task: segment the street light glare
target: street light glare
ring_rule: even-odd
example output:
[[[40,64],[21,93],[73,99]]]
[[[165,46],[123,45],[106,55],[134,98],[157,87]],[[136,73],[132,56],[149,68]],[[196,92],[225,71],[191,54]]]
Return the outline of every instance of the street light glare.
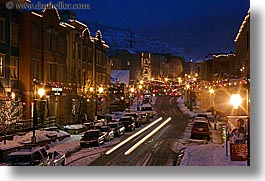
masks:
[[[211,95],[212,94],[215,92],[214,89],[210,89],[209,91]]]
[[[45,94],[45,89],[41,88],[38,90],[38,94],[40,97],[41,99]]]
[[[103,93],[104,91],[104,90],[101,86],[99,89],[99,93]]]
[[[234,94],[231,96],[230,103],[230,104],[234,106],[234,109],[238,109],[239,105],[242,103],[242,99],[240,95],[238,94]]]

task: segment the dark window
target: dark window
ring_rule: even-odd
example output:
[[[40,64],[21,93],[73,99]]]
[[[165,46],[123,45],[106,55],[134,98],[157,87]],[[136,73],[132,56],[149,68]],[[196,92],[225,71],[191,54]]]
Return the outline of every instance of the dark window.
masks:
[[[5,19],[0,18],[0,42],[5,42]]]
[[[32,164],[35,165],[33,164],[38,162],[36,161],[41,161],[43,159],[41,154],[38,150],[37,152],[33,153],[32,158]]]
[[[59,39],[59,50],[60,54],[64,55],[66,51],[66,46],[67,42],[66,44],[66,38],[64,34],[60,34]]]
[[[18,46],[18,24],[14,23],[11,23],[11,44],[17,46]]]
[[[24,165],[27,166],[25,165],[30,165],[31,163],[31,159],[30,155],[15,155],[11,156],[8,156],[6,160],[6,163],[14,166],[18,165],[16,166],[22,165],[20,166]]]
[[[33,23],[32,26],[32,47],[36,48],[40,48],[40,32],[39,34],[40,30],[39,25]]]

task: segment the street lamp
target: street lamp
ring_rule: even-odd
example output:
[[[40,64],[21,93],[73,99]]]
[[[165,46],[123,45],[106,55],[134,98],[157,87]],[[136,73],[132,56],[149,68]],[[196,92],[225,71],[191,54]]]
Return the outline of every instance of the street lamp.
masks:
[[[233,94],[232,96],[231,94],[230,103],[232,106],[233,104],[233,108],[237,110],[239,106],[240,104],[241,106],[242,101],[242,97],[238,94]]]
[[[215,103],[214,96],[215,90],[211,88],[209,91],[210,95],[210,100],[211,104],[210,102],[212,109],[212,113],[214,116],[214,128],[216,131],[216,128],[217,130],[215,117],[216,113],[215,108]]]

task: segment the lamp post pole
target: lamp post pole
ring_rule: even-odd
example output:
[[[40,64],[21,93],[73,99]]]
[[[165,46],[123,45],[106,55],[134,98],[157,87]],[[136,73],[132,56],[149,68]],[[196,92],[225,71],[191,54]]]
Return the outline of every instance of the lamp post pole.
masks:
[[[36,87],[38,83],[38,81],[34,79],[33,82],[34,80],[34,93],[33,91],[34,96],[32,97],[34,97],[33,104],[33,128],[32,132],[33,130],[33,135],[31,141],[34,145],[36,142],[36,133],[35,128],[36,130],[36,125],[38,117],[37,112],[37,100],[36,102],[37,96]]]
[[[36,125],[38,121],[37,106],[37,87],[38,81],[34,79],[34,94],[33,109],[33,134],[31,142],[34,144],[36,143]],[[38,95],[40,96],[41,99],[45,94],[45,90],[42,88],[41,87],[38,91]]]

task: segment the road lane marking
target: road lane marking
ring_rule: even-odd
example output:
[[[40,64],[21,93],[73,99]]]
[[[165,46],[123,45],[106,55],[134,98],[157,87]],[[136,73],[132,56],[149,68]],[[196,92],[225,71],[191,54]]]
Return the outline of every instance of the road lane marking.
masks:
[[[136,149],[142,144],[149,138],[153,135],[158,131],[170,121],[171,121],[172,118],[171,117],[169,118],[160,125],[150,133],[141,140],[128,150],[125,152],[125,155],[129,155],[131,153]]]
[[[162,120],[162,117],[159,118],[155,121],[153,122],[149,125],[142,129],[136,133],[132,135],[126,139],[115,146],[111,149],[106,152],[105,154],[108,155],[110,154],[117,149],[132,139],[140,134],[154,125]]]

